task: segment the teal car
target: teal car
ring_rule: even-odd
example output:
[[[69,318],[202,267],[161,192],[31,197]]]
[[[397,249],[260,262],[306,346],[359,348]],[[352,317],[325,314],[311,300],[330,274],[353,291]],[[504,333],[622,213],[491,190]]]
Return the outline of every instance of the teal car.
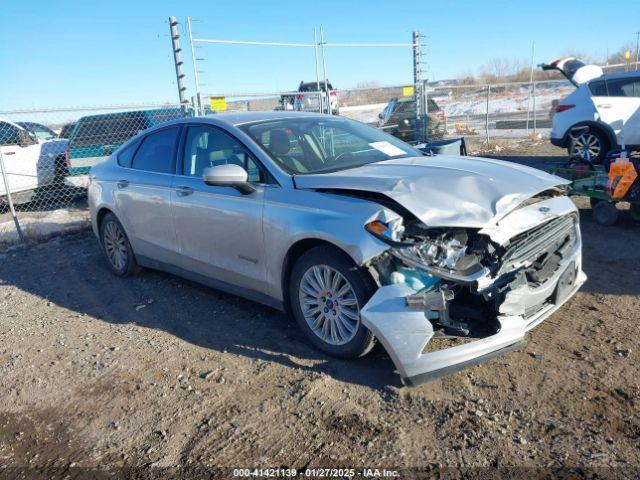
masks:
[[[66,158],[70,176],[87,174],[94,165],[110,155],[123,143],[141,131],[164,122],[180,118],[184,116],[179,108],[159,109],[122,112],[87,116],[79,118],[69,137],[69,143],[66,154]]]

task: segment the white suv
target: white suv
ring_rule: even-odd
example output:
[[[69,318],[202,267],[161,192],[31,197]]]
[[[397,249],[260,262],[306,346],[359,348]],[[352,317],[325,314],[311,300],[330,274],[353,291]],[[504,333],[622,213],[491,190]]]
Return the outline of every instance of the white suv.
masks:
[[[577,87],[575,91],[559,102],[555,110],[550,140],[552,144],[567,149],[570,157],[583,159],[593,163],[601,163],[608,151],[623,147],[634,149],[640,147],[640,70],[616,74],[604,75],[600,67],[593,65],[586,65],[581,61],[572,57],[568,57],[541,66],[543,70],[559,70]]]

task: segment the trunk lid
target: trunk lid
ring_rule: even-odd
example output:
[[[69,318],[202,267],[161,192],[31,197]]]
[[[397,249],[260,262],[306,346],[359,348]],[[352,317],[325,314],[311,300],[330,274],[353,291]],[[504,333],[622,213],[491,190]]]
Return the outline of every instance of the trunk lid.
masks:
[[[574,57],[565,57],[546,64],[541,64],[539,65],[541,69],[546,71],[551,70],[556,70],[560,72],[572,83],[576,86],[579,86],[595,78],[602,76],[603,72],[602,68],[596,65],[586,64],[581,60]]]

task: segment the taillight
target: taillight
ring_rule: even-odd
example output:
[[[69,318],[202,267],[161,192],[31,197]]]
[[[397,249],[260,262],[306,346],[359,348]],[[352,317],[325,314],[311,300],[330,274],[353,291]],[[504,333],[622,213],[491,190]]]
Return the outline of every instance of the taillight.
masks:
[[[71,168],[70,151],[68,147],[65,151],[65,161],[68,168]]]
[[[558,104],[555,109],[555,113],[559,113],[570,109],[575,107],[575,105],[573,104],[566,104],[564,105]]]
[[[331,91],[330,94],[331,97],[337,97],[337,92],[335,91]]]

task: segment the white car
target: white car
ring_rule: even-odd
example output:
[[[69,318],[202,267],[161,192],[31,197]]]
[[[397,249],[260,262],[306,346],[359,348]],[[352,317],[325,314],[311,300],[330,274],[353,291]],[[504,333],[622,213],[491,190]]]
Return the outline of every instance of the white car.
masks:
[[[640,72],[636,71],[614,74],[604,75],[601,68],[595,65],[587,65],[572,56],[541,66],[543,70],[559,70],[576,86],[576,90],[558,103],[553,119],[550,140],[552,144],[568,149],[569,157],[582,159],[594,163],[601,163],[608,151],[624,146],[632,149],[640,147]]]
[[[6,179],[11,193],[16,194],[33,191],[37,188],[63,181],[66,174],[66,164],[64,160],[64,152],[67,141],[54,138],[40,138],[31,126],[38,125],[28,122],[23,125],[6,120],[0,119],[0,152],[6,172]],[[7,191],[0,167],[0,197],[5,197]]]
[[[318,82],[301,82],[298,89],[298,92],[295,97],[293,108],[296,111],[323,113],[320,103],[322,101],[325,106],[328,101],[329,103],[332,115],[339,115],[339,104],[337,91],[332,86],[330,82],[327,82],[326,89],[324,81]]]

